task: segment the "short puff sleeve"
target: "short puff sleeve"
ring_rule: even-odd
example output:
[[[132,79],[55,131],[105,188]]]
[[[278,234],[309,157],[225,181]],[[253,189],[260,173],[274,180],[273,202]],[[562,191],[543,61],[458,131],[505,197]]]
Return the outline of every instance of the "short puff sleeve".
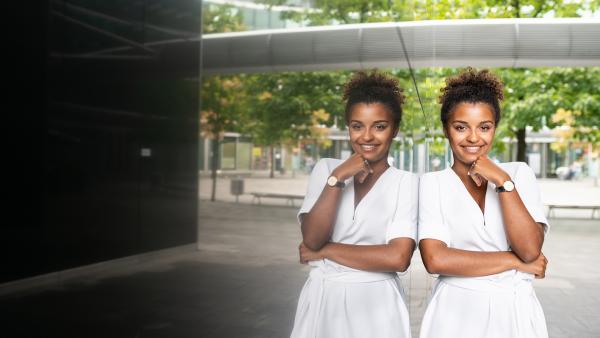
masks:
[[[297,215],[298,221],[301,225],[301,214],[308,213],[312,208],[318,199],[324,188],[326,184],[328,178],[333,168],[329,169],[327,161],[324,157],[318,161],[313,168],[310,176],[306,194],[303,201],[302,205]]]
[[[517,192],[518,192],[520,197],[529,213],[535,221],[535,222],[544,224],[544,231],[546,234],[549,228],[549,224],[544,211],[544,205],[542,201],[540,189],[534,172],[526,163],[520,162],[518,164],[517,170],[513,178]]]
[[[418,207],[419,179],[417,175],[407,172],[403,172],[403,176],[399,183],[396,194],[397,194],[396,207],[393,218],[386,230],[386,242],[389,243],[392,239],[402,237],[410,238],[416,241],[417,237]]]
[[[439,180],[440,176],[440,172],[434,172],[422,176],[420,180],[419,189],[419,206],[418,237],[419,241],[425,239],[435,239],[445,242],[449,247],[451,243],[451,237],[447,226],[444,222],[440,189],[441,188]]]

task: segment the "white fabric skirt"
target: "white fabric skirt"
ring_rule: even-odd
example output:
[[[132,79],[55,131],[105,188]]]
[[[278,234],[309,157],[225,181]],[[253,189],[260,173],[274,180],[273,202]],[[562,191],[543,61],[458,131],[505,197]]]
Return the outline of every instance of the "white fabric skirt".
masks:
[[[495,275],[475,278],[453,277],[440,276],[434,285],[432,295],[423,319],[420,334],[421,338],[457,337],[474,338],[548,338],[545,317],[532,285],[533,275],[511,270]]]
[[[312,262],[313,267],[300,295],[293,330],[291,334],[291,338],[363,338],[367,337],[388,338],[410,338],[409,315],[405,303],[401,283],[396,273],[378,273],[355,270],[327,261]]]

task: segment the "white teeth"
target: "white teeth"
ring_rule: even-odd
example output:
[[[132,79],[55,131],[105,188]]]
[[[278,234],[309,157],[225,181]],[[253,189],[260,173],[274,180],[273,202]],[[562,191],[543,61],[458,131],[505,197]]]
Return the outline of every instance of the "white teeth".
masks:
[[[362,149],[367,151],[372,150],[376,147],[373,145],[361,145],[361,147]]]
[[[477,153],[480,149],[480,147],[465,147],[465,150],[470,153]]]

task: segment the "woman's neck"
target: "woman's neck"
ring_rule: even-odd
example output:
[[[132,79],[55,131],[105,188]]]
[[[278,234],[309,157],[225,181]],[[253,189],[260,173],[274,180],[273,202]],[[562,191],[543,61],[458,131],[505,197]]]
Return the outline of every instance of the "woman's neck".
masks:
[[[373,174],[378,175],[384,172],[389,166],[388,162],[387,161],[387,155],[383,158],[375,162],[369,162],[369,166],[370,164],[372,171],[373,169]]]
[[[459,161],[455,161],[452,166],[452,170],[456,173],[466,187],[477,190],[487,190],[487,183],[480,186],[478,186],[473,179],[469,176],[469,172],[471,165]]]
[[[470,165],[468,165],[462,162],[458,161],[454,161],[453,166],[452,164],[452,169],[461,179],[465,179],[468,178],[468,174],[470,167]]]

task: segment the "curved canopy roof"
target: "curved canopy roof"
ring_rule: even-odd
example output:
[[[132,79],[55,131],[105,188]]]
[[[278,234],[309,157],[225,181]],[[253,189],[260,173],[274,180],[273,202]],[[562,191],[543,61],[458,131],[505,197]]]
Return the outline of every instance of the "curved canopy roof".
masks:
[[[600,19],[509,19],[455,20],[360,24],[230,33],[209,34],[202,37],[203,65],[203,74],[346,69],[381,68],[407,68],[405,49],[413,67],[461,67],[465,66],[488,67],[600,66]]]

